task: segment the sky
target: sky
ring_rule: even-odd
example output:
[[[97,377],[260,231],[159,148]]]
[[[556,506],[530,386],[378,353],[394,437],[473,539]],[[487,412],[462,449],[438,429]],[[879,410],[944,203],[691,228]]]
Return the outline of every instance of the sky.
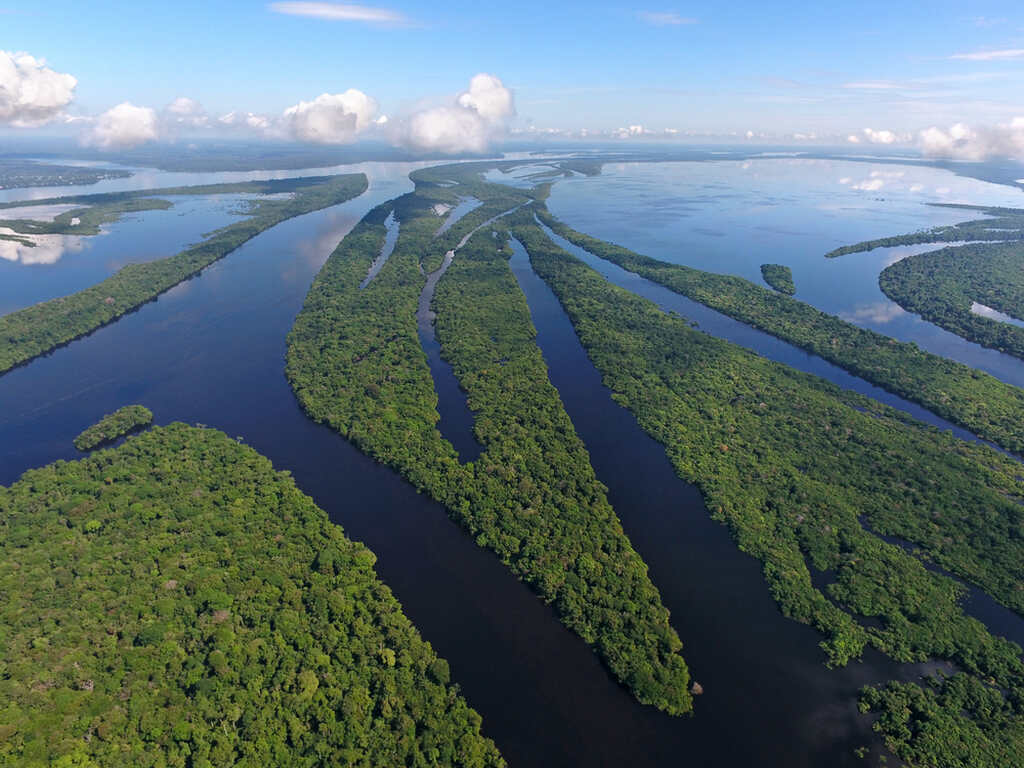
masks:
[[[197,2],[0,2],[0,51],[32,56],[30,69],[74,77],[73,92],[57,94],[44,130],[76,131],[95,146],[118,145],[120,124],[134,121],[133,143],[215,128],[314,142],[351,141],[380,134],[391,141],[455,151],[513,136],[712,138],[905,146],[974,159],[993,154],[1024,155],[1024,4],[1017,2],[752,2],[748,0],[633,5],[604,2],[390,2],[357,5],[229,0]],[[44,129],[38,109],[29,120],[4,115],[4,68],[0,65],[0,137]],[[100,115],[123,104],[153,110],[152,118],[123,109],[100,126]],[[479,104],[503,98],[509,95],[508,109],[483,116]],[[470,97],[474,75],[490,74],[488,89]],[[321,94],[339,98],[318,103]]]

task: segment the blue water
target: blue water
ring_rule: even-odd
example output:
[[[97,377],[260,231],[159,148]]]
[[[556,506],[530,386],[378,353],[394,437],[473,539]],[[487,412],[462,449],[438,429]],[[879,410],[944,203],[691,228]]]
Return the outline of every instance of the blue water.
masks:
[[[778,157],[732,161],[607,164],[600,176],[563,179],[553,186],[548,206],[552,213],[577,230],[630,248],[644,255],[713,272],[738,275],[763,286],[760,264],[780,263],[792,268],[798,299],[860,325],[980,369],[1017,386],[1024,386],[1024,362],[967,341],[901,309],[878,288],[878,273],[895,260],[928,247],[885,249],[824,260],[823,255],[837,246],[975,219],[978,213],[926,205],[931,202],[1024,207],[1024,193],[1020,189],[958,176],[949,171],[921,166]]]

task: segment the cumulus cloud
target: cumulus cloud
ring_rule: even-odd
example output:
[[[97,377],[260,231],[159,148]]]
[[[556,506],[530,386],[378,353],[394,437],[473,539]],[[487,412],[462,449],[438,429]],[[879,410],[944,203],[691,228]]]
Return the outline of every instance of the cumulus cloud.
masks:
[[[59,73],[45,66],[45,60],[36,58],[26,53],[13,53],[0,50],[0,123],[8,123],[21,128],[40,125],[53,119],[71,102],[77,82],[76,78],[69,74]]]
[[[400,25],[409,23],[408,18],[399,12],[387,9],[358,5],[321,2],[274,2],[269,6],[272,11],[283,14],[316,18],[331,21],[351,21],[378,24]]]
[[[419,149],[439,151],[450,154],[461,152],[481,152],[486,150],[490,142],[506,131],[510,120],[515,114],[513,95],[496,76],[484,73],[473,76],[468,90],[458,95],[453,105],[429,108],[413,114],[398,131],[399,142]]]
[[[984,61],[1004,60],[1024,58],[1024,49],[1005,49],[1003,50],[993,50],[954,54],[950,57],[957,60]]]
[[[165,107],[161,116],[165,122],[173,129],[179,127],[186,127],[197,128],[206,127],[209,123],[209,117],[200,103],[193,99],[182,96],[177,98]]]
[[[640,20],[648,24],[655,26],[676,26],[697,24],[697,20],[693,18],[683,17],[674,12],[660,12],[640,11],[637,15]]]
[[[377,102],[359,90],[351,89],[339,94],[323,94],[310,102],[302,101],[284,111],[283,118],[292,136],[301,141],[329,144],[349,143],[374,124],[378,109]]]
[[[881,189],[885,183],[883,179],[879,178],[874,178],[862,181],[851,186],[850,189],[861,191],[876,191]]]
[[[864,128],[861,134],[851,134],[847,136],[848,143],[858,144],[863,141],[868,143],[875,144],[889,145],[897,143],[904,143],[912,140],[912,136],[908,134],[898,134],[890,130],[877,130],[870,128]]]
[[[970,161],[979,161],[994,157],[1024,158],[1024,117],[1016,117],[1010,123],[974,128],[963,123],[957,123],[947,128],[932,126],[920,132],[919,142],[922,152],[928,156]]]
[[[265,131],[270,129],[271,125],[271,120],[269,117],[250,112],[231,111],[217,118],[217,123],[222,126],[229,127],[238,127],[247,128],[256,131]]]
[[[83,139],[84,144],[105,149],[111,149],[132,147],[159,138],[158,119],[155,110],[147,107],[139,107],[128,102],[124,102],[103,113],[93,121],[89,130]]]

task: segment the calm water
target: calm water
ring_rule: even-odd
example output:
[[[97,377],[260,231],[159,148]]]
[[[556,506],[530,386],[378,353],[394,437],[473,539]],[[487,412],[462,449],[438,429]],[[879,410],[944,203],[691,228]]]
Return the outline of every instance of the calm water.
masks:
[[[877,279],[882,268],[925,247],[883,249],[826,260],[822,255],[838,246],[977,218],[977,213],[925,205],[930,202],[1024,207],[1024,193],[1019,189],[958,176],[949,171],[919,166],[778,157],[733,161],[608,164],[599,176],[564,179],[554,185],[548,204],[551,211],[573,228],[628,247],[644,255],[713,272],[735,274],[763,285],[759,265],[770,262],[791,266],[799,299],[856,323],[986,371],[1013,384],[1024,387],[1024,362],[966,341],[904,311],[881,292]]]
[[[694,719],[672,719],[640,705],[610,679],[594,655],[491,555],[450,522],[444,509],[416,493],[394,473],[368,459],[336,434],[309,421],[297,406],[283,373],[285,339],[315,274],[341,238],[373,206],[412,188],[405,175],[415,166],[375,164],[368,193],[344,205],[291,220],[265,232],[207,270],[112,325],[0,378],[0,483],[9,484],[30,467],[77,456],[70,441],[82,429],[126,402],[140,402],[153,409],[158,424],[176,420],[207,424],[241,437],[285,470],[354,538],[364,541],[379,557],[377,569],[424,635],[452,665],[453,675],[484,719],[485,729],[514,766],[660,766],[676,764],[805,767],[855,764],[849,750],[871,739],[868,720],[855,713],[854,692],[863,683],[917,675],[919,668],[897,667],[874,655],[841,671],[825,671],[815,631],[782,618],[768,595],[757,562],[738,553],[724,528],[710,521],[697,493],[675,477],[660,446],[641,432],[630,416],[610,400],[552,296],[530,280],[519,251],[515,268],[526,289],[551,374],[628,531],[671,610],[694,675],[705,687]],[[141,251],[161,231],[143,215],[134,247]]]
[[[239,220],[233,212],[244,207],[240,196],[209,196],[204,197],[170,197],[173,208],[129,214],[117,221],[103,226],[101,234],[93,236],[48,235],[30,237],[39,241],[35,247],[20,247],[16,252],[0,243],[0,288],[0,314],[5,314],[38,302],[73,293],[98,283],[127,264],[154,260],[172,255],[203,239],[203,234]],[[8,213],[0,210],[0,219]]]

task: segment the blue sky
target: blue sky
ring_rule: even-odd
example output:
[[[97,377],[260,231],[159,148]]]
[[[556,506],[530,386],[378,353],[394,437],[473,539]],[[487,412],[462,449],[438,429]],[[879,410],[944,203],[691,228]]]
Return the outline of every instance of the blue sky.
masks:
[[[515,95],[514,128],[609,131],[637,124],[654,131],[847,137],[869,128],[910,135],[930,126],[1005,124],[1024,114],[1024,6],[1018,2],[861,2],[857,3],[735,2],[630,5],[604,2],[387,2],[364,7],[397,18],[396,22],[337,21],[278,13],[263,1],[135,3],[0,0],[0,49],[45,58],[47,66],[79,80],[68,113],[92,115],[125,101],[158,108],[183,95],[196,100],[212,115],[233,111],[276,114],[299,101],[356,88],[375,98],[384,114],[401,115],[452,97],[478,72],[494,73]]]

